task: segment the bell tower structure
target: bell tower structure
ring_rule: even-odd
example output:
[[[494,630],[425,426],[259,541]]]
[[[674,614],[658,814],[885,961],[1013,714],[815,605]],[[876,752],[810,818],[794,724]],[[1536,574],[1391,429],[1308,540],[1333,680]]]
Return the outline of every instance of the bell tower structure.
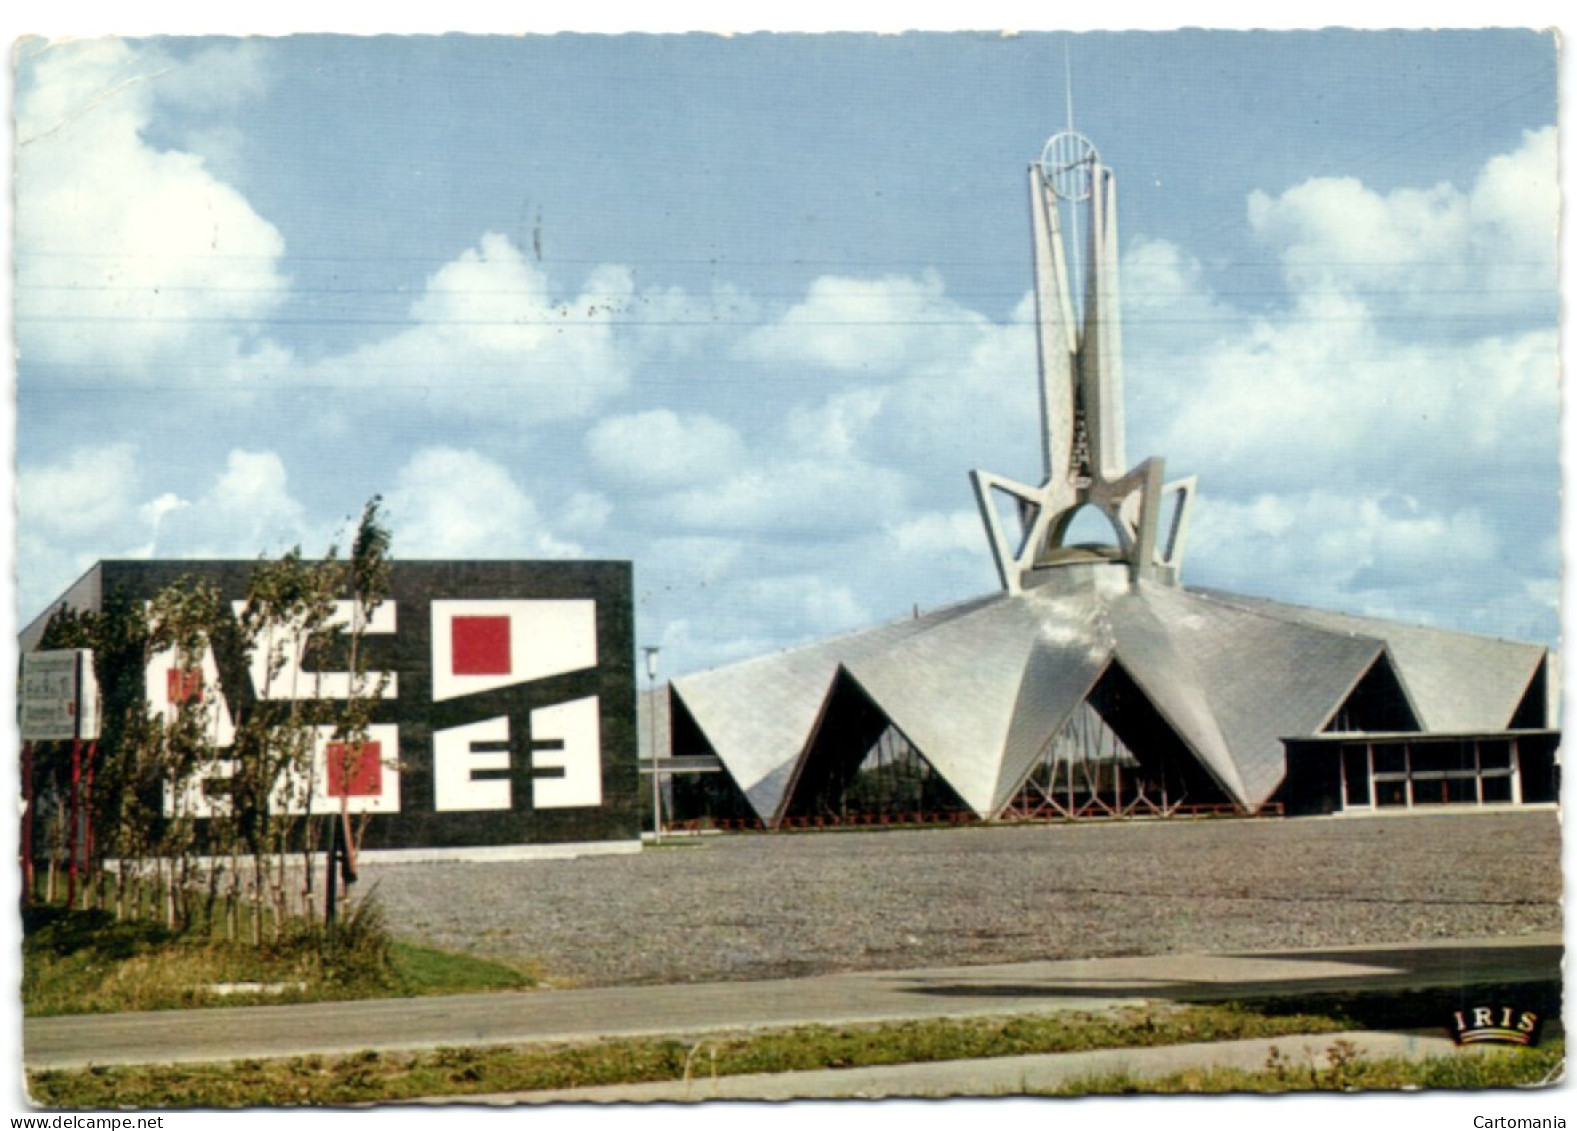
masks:
[[[1058,566],[1109,558],[1127,564],[1132,579],[1176,584],[1180,570],[1188,510],[1195,491],[1195,478],[1164,483],[1164,459],[1154,456],[1131,468],[1126,467],[1123,400],[1116,178],[1087,138],[1070,130],[1053,136],[1029,170],[1033,240],[1043,466],[1042,483],[1033,487],[980,469],[970,475],[1003,589],[1015,594],[1049,579]],[[1068,545],[1066,540],[1075,515],[1089,505],[1107,517],[1118,539],[1114,547]],[[1016,503],[1020,536],[1013,540],[997,506],[997,495]],[[1064,235],[1065,219],[1082,258],[1070,267]]]

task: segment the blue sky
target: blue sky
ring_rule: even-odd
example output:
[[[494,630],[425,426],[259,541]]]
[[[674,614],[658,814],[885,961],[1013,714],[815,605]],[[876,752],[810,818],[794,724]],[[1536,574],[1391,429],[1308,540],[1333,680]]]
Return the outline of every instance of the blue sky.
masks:
[[[1064,58],[1071,60],[1074,121],[1119,175],[1129,452],[1200,480],[1185,582],[1549,643],[1559,634],[1556,38],[1531,32],[1215,32],[1156,33],[208,39],[33,41],[18,49],[16,98],[18,603],[23,624],[99,557],[256,556],[297,544],[321,552],[372,493],[385,495],[399,557],[622,557],[635,561],[639,643],[662,645],[667,676],[714,665],[991,591],[996,580],[965,473],[974,466],[1029,480],[1038,469],[1026,166],[1066,120]]]

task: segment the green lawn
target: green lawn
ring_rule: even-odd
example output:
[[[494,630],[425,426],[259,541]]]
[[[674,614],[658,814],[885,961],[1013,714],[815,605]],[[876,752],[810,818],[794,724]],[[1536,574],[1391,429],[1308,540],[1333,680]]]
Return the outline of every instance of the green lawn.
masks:
[[[536,983],[528,973],[502,964],[388,940],[377,923],[347,925],[338,948],[326,950],[318,937],[304,930],[287,931],[279,942],[256,946],[170,932],[148,921],[116,921],[107,912],[33,908],[24,917],[22,998],[27,1016],[172,1009],[527,989]],[[216,993],[221,985],[242,992]]]

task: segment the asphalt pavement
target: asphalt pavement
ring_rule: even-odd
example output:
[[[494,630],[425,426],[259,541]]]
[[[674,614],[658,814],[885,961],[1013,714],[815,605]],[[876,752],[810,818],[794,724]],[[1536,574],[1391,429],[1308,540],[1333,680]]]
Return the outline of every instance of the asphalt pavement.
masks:
[[[809,1024],[852,1024],[916,1019],[1103,1010],[1142,1000],[1205,1001],[1240,1000],[1305,992],[1368,991],[1559,980],[1562,938],[1553,932],[1525,936],[1317,950],[1144,956],[850,973],[770,981],[613,987],[349,1002],[28,1019],[24,1021],[24,1065],[29,1069],[99,1065],[199,1062],[377,1050],[408,1051],[446,1047],[511,1045],[614,1037],[692,1035]]]

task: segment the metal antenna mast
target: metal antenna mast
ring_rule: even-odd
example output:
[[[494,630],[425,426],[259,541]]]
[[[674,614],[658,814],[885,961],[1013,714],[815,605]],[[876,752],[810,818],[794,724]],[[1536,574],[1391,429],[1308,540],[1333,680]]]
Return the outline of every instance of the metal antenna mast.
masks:
[[[1079,233],[1078,208],[1075,202],[1069,206],[1068,211],[1072,240],[1073,272],[1073,290],[1072,299],[1077,315],[1082,318],[1083,304],[1083,282],[1082,249]],[[1071,47],[1065,32],[1064,37],[1064,57],[1065,101],[1067,117],[1067,134],[1074,137],[1078,136],[1074,124],[1071,72]]]

